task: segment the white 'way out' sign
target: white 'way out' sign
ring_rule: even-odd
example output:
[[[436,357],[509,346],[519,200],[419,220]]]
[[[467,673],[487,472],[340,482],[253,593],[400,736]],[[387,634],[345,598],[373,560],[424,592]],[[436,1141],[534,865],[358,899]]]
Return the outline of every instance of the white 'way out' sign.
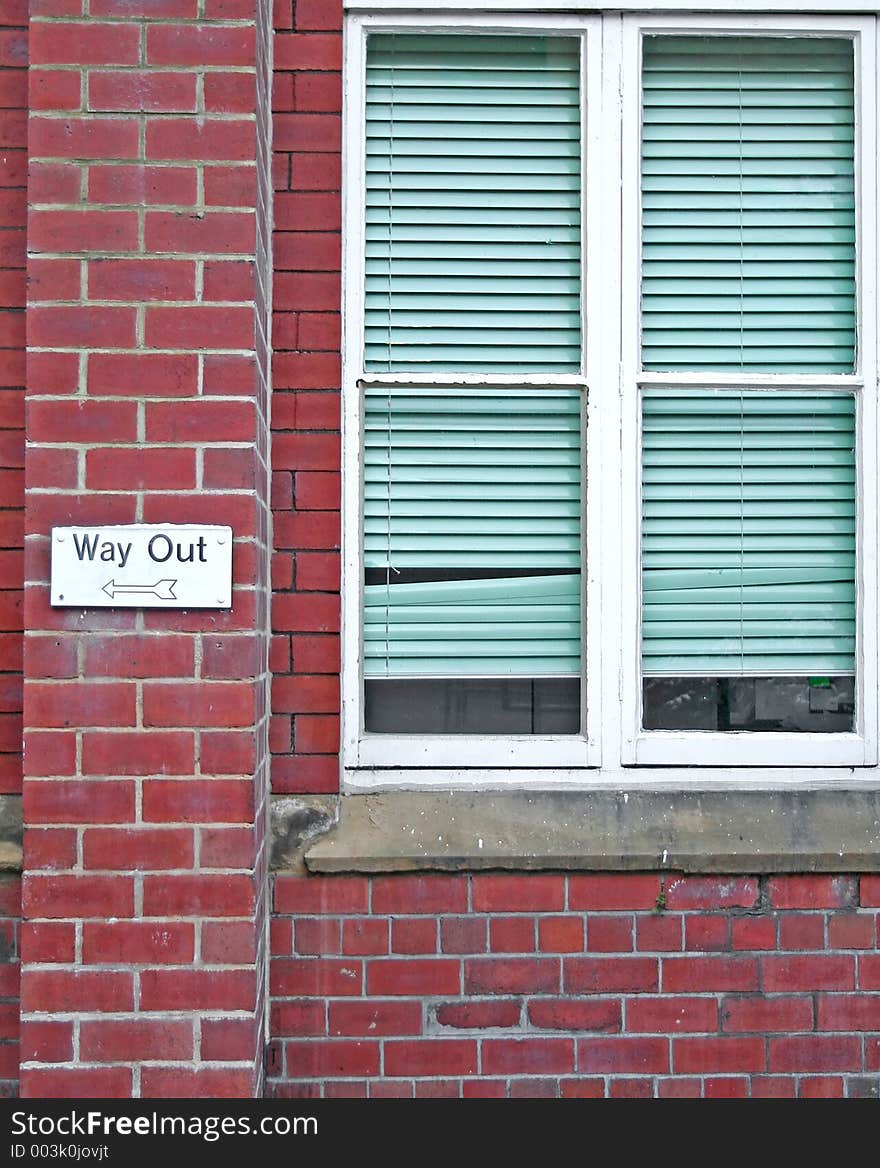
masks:
[[[133,524],[102,527],[57,527],[52,529],[51,552],[51,605],[58,607],[231,608],[232,599],[232,528],[227,526]]]

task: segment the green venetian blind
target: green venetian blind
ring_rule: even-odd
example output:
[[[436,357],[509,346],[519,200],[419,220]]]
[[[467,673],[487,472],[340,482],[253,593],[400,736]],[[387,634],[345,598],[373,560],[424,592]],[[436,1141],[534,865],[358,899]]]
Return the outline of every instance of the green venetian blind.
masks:
[[[643,671],[645,675],[844,674],[854,671],[855,620],[855,424],[853,395],[845,393],[679,389],[650,389],[643,394],[643,622]]]
[[[647,370],[750,370],[774,372],[844,372],[853,370],[855,356],[854,147],[853,48],[849,39],[747,36],[649,36],[644,39],[642,196],[643,208],[642,357]]]
[[[367,41],[365,369],[375,371],[571,372],[580,367],[580,100],[579,41],[575,38],[504,35],[372,34]]]
[[[580,520],[581,478],[580,395],[577,389],[445,388],[395,385],[365,389],[364,476],[364,542],[367,577],[364,602],[364,648],[366,677],[412,676],[577,676],[580,666]]]

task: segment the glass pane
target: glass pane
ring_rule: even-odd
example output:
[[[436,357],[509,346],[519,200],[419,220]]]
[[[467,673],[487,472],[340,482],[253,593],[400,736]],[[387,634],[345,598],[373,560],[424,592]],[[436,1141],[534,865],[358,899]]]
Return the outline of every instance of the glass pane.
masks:
[[[579,679],[581,656],[581,394],[574,388],[383,386],[364,390],[364,670],[369,694],[374,679],[410,679],[413,709],[407,710],[407,687],[374,687],[368,704],[377,713],[369,725],[402,732],[413,723],[468,726],[445,732],[542,733],[544,695],[556,692],[538,684],[543,679]],[[467,686],[424,684],[454,679],[472,679]],[[434,701],[442,706],[429,717],[426,709]],[[442,710],[459,709],[454,718]]]
[[[642,670],[646,680],[645,718],[659,700],[665,720],[707,718],[713,729],[719,705],[714,678],[726,679],[733,707],[748,692],[760,707],[765,698],[774,709],[790,702],[792,710],[776,719],[806,727],[839,725],[816,705],[828,696],[804,677],[845,678],[855,670],[856,621],[855,582],[856,548],[855,401],[852,394],[773,390],[654,389],[644,390],[642,452]],[[760,712],[736,725],[744,730],[765,720]]]
[[[581,364],[580,295],[581,278],[580,40],[572,37],[384,33],[369,36],[367,44],[365,369],[381,371],[575,372]]]
[[[642,201],[643,208],[642,357],[646,370],[758,370],[770,372],[845,372],[853,370],[855,355],[855,223],[853,43],[848,39],[739,36],[647,36],[643,43]]]
[[[580,683],[578,678],[499,680],[495,679],[375,681],[366,682],[365,729],[371,732],[438,734],[493,734],[516,735],[543,734],[577,734],[580,728]]]
[[[832,733],[852,731],[854,726],[854,679],[850,676],[831,677],[696,677],[646,678],[643,683],[643,725],[646,730],[686,730]]]

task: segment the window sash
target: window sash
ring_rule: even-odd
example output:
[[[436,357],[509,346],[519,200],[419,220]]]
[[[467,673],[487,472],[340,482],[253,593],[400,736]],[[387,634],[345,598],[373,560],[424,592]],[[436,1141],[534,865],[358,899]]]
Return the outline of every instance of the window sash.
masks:
[[[508,3],[504,14],[486,15],[496,4],[422,5],[418,20],[394,0],[381,6],[365,3],[349,19],[346,41],[345,188],[343,363],[343,510],[343,770],[346,790],[398,787],[566,787],[718,784],[781,786],[852,779],[851,767],[877,764],[876,334],[876,174],[861,166],[858,177],[859,369],[850,375],[712,375],[711,387],[764,387],[768,385],[856,394],[858,418],[859,561],[857,566],[859,638],[857,681],[860,696],[857,731],[850,735],[787,735],[644,732],[640,731],[640,629],[631,614],[639,612],[639,397],[644,387],[670,384],[669,377],[638,368],[640,30],[742,34],[744,19],[716,14],[725,4],[713,5],[711,18],[660,13],[664,5],[652,4],[653,15],[596,15],[541,13],[541,5]],[[360,364],[363,299],[362,136],[364,37],[368,29],[420,31],[433,28],[585,34],[587,109],[583,138],[585,159],[584,223],[600,221],[604,229],[584,237],[586,343],[584,375],[560,375],[552,383],[582,385],[586,391],[588,481],[584,522],[585,702],[589,737],[536,739],[452,736],[363,735],[362,730],[362,662],[360,630],[362,600],[360,395],[362,385],[438,383],[431,374],[365,372]],[[775,4],[773,16],[748,16],[748,29],[801,35],[853,35],[857,42],[856,60],[859,155],[875,167],[875,7],[869,17],[778,15],[787,5]],[[538,385],[547,378],[462,374],[445,379],[448,385]],[[677,385],[705,386],[705,374],[675,375]],[[622,161],[623,204],[617,184],[600,178],[618,172]]]

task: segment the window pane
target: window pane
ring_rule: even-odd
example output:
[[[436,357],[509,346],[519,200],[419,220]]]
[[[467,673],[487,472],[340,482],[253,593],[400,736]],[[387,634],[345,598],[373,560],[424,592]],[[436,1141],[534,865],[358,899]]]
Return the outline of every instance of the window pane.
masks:
[[[732,370],[845,372],[853,369],[855,349],[855,241],[853,47],[850,40],[825,38],[652,36],[644,38],[642,180],[643,220],[642,325],[644,367],[649,370]]]
[[[368,37],[367,60],[365,368],[377,371],[576,371],[580,365],[580,103],[579,42],[578,38],[432,34],[375,34]]]
[[[856,624],[855,593],[855,403],[851,393],[683,389],[650,389],[643,394],[642,555],[642,675],[712,679],[745,675],[844,676],[854,673]],[[798,702],[814,701],[812,690]]]
[[[643,684],[643,724],[645,729],[724,731],[795,732],[825,733],[852,731],[854,722],[854,678],[850,676],[833,677],[702,677],[646,678]]]
[[[488,678],[501,679],[578,678],[580,673],[581,403],[578,389],[547,389],[384,386],[365,389],[364,510],[364,671],[367,679]],[[487,710],[483,733],[495,733],[498,712],[517,690],[496,685],[488,688],[497,697],[470,708]],[[400,690],[372,689],[372,710],[385,692],[395,707]],[[399,730],[411,723],[404,704],[399,716]],[[441,689],[422,688],[421,694],[441,694]]]

